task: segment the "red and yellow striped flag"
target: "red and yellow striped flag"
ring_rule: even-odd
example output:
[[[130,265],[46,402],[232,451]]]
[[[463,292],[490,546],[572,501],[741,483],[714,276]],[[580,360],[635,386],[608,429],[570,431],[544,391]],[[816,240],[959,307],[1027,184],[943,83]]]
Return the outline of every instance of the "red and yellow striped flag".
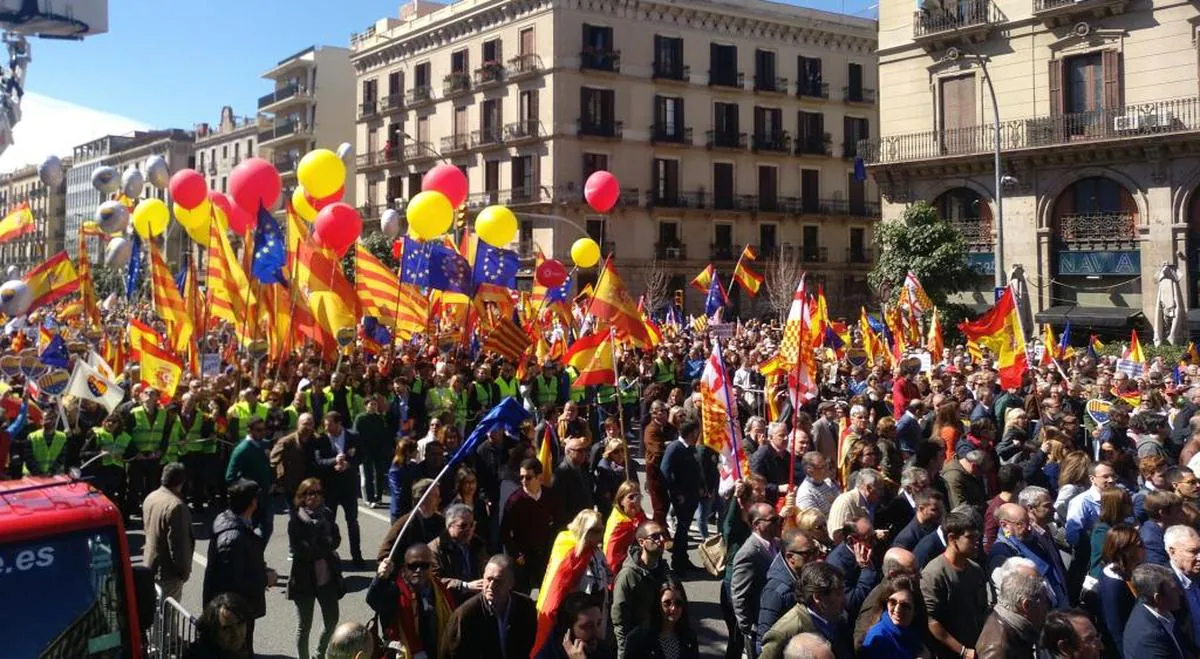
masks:
[[[764,277],[750,267],[747,261],[756,261],[758,256],[752,245],[747,245],[735,267],[733,275],[734,280],[748,293],[752,296],[756,296],[764,282]]]
[[[358,300],[353,287],[342,272],[338,257],[332,250],[318,246],[311,240],[301,241],[297,251],[296,285],[302,296],[301,300],[307,307],[320,327],[329,335],[336,338],[339,330],[355,327],[358,323],[357,312]]]
[[[614,368],[614,347],[610,332],[604,332],[581,337],[572,344],[564,357],[564,361],[577,369],[578,375],[573,384],[579,387],[606,384],[615,385],[616,379]]]
[[[66,251],[61,251],[31,270],[24,278],[30,292],[32,301],[28,308],[29,312],[41,306],[50,304],[67,295],[77,292],[79,287],[79,276]]]
[[[364,316],[373,316],[384,326],[391,327],[397,323],[397,313],[400,297],[400,282],[397,274],[376,257],[361,243],[355,245],[355,291]]]
[[[228,321],[236,326],[241,327],[249,316],[250,308],[254,301],[249,282],[235,255],[224,230],[219,227],[219,222],[213,220],[210,224],[210,236],[207,283],[208,307],[210,316]]]
[[[173,276],[154,241],[150,239],[149,252],[150,250],[152,294],[154,306],[158,314],[167,324],[175,354],[185,354],[194,331],[192,319],[176,285]]]
[[[86,240],[88,233],[81,229],[79,233],[77,257],[81,299],[85,321],[93,325],[99,326],[102,321],[96,298],[96,294],[91,272],[90,256],[87,249]]]
[[[496,323],[481,346],[484,351],[491,352],[511,361],[516,362],[521,358],[532,343],[531,338],[508,317],[501,317]]]

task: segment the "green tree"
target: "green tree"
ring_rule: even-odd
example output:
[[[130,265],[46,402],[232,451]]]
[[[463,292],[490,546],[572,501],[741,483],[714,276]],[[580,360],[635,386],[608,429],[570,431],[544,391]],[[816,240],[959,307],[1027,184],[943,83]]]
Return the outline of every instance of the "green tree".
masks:
[[[934,207],[923,201],[907,206],[901,218],[880,223],[875,230],[875,239],[880,255],[868,277],[869,283],[885,299],[894,300],[909,271],[914,273],[935,305],[944,307],[949,294],[959,289],[959,282],[972,275],[968,268],[966,243],[956,227],[941,219]]]
[[[361,237],[360,241],[368,251],[379,259],[390,268],[394,269],[399,266],[399,262],[393,257],[392,248],[393,241],[380,231],[374,231]],[[354,283],[355,271],[354,247],[353,246],[342,260],[342,268],[348,280]]]

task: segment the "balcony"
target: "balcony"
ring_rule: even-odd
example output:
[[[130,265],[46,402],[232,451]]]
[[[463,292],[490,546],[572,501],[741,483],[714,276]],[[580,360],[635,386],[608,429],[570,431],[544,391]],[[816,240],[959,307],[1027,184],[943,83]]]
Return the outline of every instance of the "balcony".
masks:
[[[659,259],[687,260],[686,249],[686,245],[679,241],[665,243],[661,242],[655,243],[655,257]]]
[[[793,214],[798,213],[801,207],[801,201],[799,197],[785,196],[765,197],[767,196],[758,196],[757,211],[764,213]]]
[[[1057,226],[1056,244],[1059,249],[1070,251],[1113,251],[1137,249],[1138,240],[1137,217],[1130,213],[1116,212],[1091,212],[1059,215],[1054,219]]]
[[[430,103],[434,101],[431,87],[427,85],[413,87],[406,92],[406,107],[411,108]]]
[[[602,120],[595,118],[582,118],[577,120],[577,136],[582,138],[585,137],[618,140],[622,138],[623,132],[623,122],[619,121],[606,120]]]
[[[747,133],[741,132],[710,130],[706,132],[706,147],[709,149],[725,149],[746,150],[747,146]]]
[[[651,128],[651,135],[650,140],[651,144],[682,145],[688,146],[692,145],[692,127],[682,127],[678,125],[670,126],[659,124],[654,124]]]
[[[276,107],[287,101],[299,97],[306,100],[310,95],[307,86],[296,83],[291,83],[259,97],[257,105],[259,111],[268,111],[268,108]]]
[[[991,253],[994,249],[993,227],[990,217],[976,217],[958,217],[950,218],[949,222],[957,229],[967,244],[968,252],[982,252]]]
[[[827,247],[816,245],[803,244],[800,248],[799,252],[801,261],[807,263],[824,263],[828,261],[828,251]]]
[[[472,148],[483,148],[504,146],[503,131],[497,126],[492,126],[477,130],[471,132],[471,144]]]
[[[445,76],[443,80],[443,98],[451,98],[469,92],[471,89],[470,75],[465,72],[453,72]]]
[[[551,203],[553,200],[552,190],[541,186],[533,186],[531,185],[514,188],[509,190],[501,190],[499,193],[499,204],[506,205],[526,205],[542,203]]]
[[[580,52],[580,69],[585,70],[618,73],[620,69],[621,51],[608,48],[587,48]]]
[[[754,81],[754,91],[760,93],[769,93],[786,94],[788,90],[788,79],[781,77],[763,77],[755,76]]]
[[[710,246],[710,258],[715,261],[733,261],[736,259],[734,246],[729,244],[720,244],[712,243]]]
[[[845,142],[843,142],[842,148],[842,157],[845,159],[855,159],[859,154],[859,142],[862,140],[849,140]]]
[[[639,188],[621,188],[618,204],[618,206],[639,206],[640,204],[641,193]]]
[[[1078,20],[1091,20],[1123,13],[1130,0],[1034,0],[1034,16],[1043,20],[1050,27],[1071,24]]]
[[[505,69],[502,63],[495,61],[485,62],[484,65],[474,71],[474,83],[477,88],[482,88],[503,83]]]
[[[713,87],[727,87],[740,89],[744,89],[744,74],[740,72],[725,70],[709,70],[708,75],[708,86]]]
[[[799,98],[826,100],[829,98],[829,84],[824,82],[816,81],[801,80],[797,82],[796,96]]]
[[[646,198],[646,208],[698,209],[704,208],[705,195],[703,191],[685,192],[662,192],[654,190]]]
[[[396,147],[386,147],[384,148],[356,155],[356,166],[359,170],[363,170],[385,166],[402,162],[403,149]]]
[[[433,147],[432,143],[425,141],[414,141],[404,145],[403,153],[405,161],[414,162],[441,158],[441,156]]]
[[[868,88],[855,88],[847,86],[843,88],[843,100],[847,103],[851,103],[869,105],[874,105],[876,101],[876,90]]]
[[[519,55],[509,60],[506,73],[509,81],[512,82],[533,77],[541,73],[543,67],[541,61],[540,56],[530,53]]]
[[[773,131],[762,133],[756,133],[753,139],[752,150],[757,153],[762,152],[788,153],[791,149],[791,138],[787,131]]]
[[[395,93],[381,98],[377,101],[379,113],[388,114],[405,109],[405,95],[402,93]]]
[[[653,63],[652,79],[659,81],[690,82],[690,66],[669,66],[657,61]]]
[[[280,175],[286,175],[295,171],[299,161],[299,156],[291,157],[293,156],[284,155],[274,157],[272,163]]]
[[[801,205],[802,212],[806,213],[867,218],[878,218],[882,215],[879,203],[856,200],[838,199],[817,199],[815,204],[806,198]]]
[[[458,134],[454,135],[441,137],[441,150],[443,154],[456,154],[466,152],[469,147],[469,140],[467,134]]]
[[[509,144],[518,144],[537,140],[545,137],[540,121],[536,119],[524,119],[504,125],[504,141]]]
[[[1084,145],[1089,143],[1140,138],[1200,131],[1200,96],[1144,103],[1097,111],[1010,120],[999,124],[1001,150],[1005,152],[1052,147]],[[858,150],[868,165],[895,164],[941,158],[986,155],[990,158],[994,148],[995,128],[991,123],[964,128],[894,135],[860,142]]]
[[[206,171],[208,175],[213,176],[217,175],[218,169],[216,163],[210,163],[207,167],[207,169],[202,168],[201,167],[202,171]]]
[[[312,130],[306,123],[298,121],[284,121],[286,122],[276,124],[273,128],[260,132],[257,138],[260,145],[265,143],[292,137],[307,137]]]
[[[851,247],[846,249],[846,262],[852,264],[870,264],[874,262],[874,249],[867,247]]]
[[[936,48],[951,43],[959,42],[978,43],[988,36],[994,27],[1003,21],[1003,17],[991,0],[961,0],[955,4],[949,4],[943,8],[926,8],[914,12],[913,38],[915,42],[930,48]]]
[[[797,155],[805,155],[828,156],[832,156],[832,138],[830,133],[824,133],[823,135],[815,136],[803,136],[795,140],[795,146],[794,153]]]
[[[379,217],[384,207],[382,204],[363,204],[358,207],[358,211],[362,219],[373,219]]]
[[[487,206],[499,204],[500,192],[499,190],[490,191],[470,193],[467,198],[466,202],[469,209],[479,209]]]
[[[360,121],[370,119],[378,116],[378,101],[374,100],[361,102],[358,107],[358,118]]]

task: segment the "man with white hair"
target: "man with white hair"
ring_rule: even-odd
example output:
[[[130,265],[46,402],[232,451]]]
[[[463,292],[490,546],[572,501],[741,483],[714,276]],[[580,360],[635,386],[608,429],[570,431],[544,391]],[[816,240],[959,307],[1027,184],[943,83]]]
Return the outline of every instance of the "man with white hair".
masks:
[[[995,606],[985,623],[976,644],[979,658],[1001,657],[1034,659],[1037,655],[1037,646],[1041,627],[1049,610],[1049,604],[1041,577],[1027,567],[1019,567],[1005,572],[1001,581]]]
[[[832,468],[828,457],[817,451],[808,451],[802,458],[802,462],[805,478],[798,488],[795,503],[798,508],[802,510],[813,508],[820,510],[824,515],[828,516],[833,503],[841,493],[840,487],[831,479]]]
[[[1167,549],[1171,569],[1178,580],[1183,592],[1182,602],[1176,616],[1178,623],[1193,640],[1200,640],[1200,536],[1195,529],[1185,525],[1175,525],[1168,528],[1164,534],[1164,543]]]
[[[832,649],[829,643],[818,634],[806,632],[797,635],[789,641],[783,652],[783,659],[835,659]]]
[[[827,532],[834,543],[841,542],[844,528],[849,521],[856,518],[866,518],[873,521],[876,505],[885,492],[881,474],[874,469],[864,468],[858,472],[855,487],[837,496],[830,509],[827,521]]]
[[[788,450],[788,430],[786,424],[779,422],[771,422],[767,430],[767,441],[756,450],[749,462],[751,471],[763,477],[767,484],[767,500],[772,503],[779,497],[789,493],[789,471],[791,467],[791,457]]]
[[[1066,588],[1066,573],[1060,562],[1055,560],[1058,551],[1041,543],[1034,532],[1028,511],[1016,502],[1000,505],[996,514],[1000,527],[997,539],[988,556],[987,569],[993,573],[993,584],[999,585],[1001,579],[994,574],[1000,566],[1015,557],[1025,558],[1032,563],[1040,576],[1046,580],[1052,594],[1051,608],[1066,608],[1069,604]]]

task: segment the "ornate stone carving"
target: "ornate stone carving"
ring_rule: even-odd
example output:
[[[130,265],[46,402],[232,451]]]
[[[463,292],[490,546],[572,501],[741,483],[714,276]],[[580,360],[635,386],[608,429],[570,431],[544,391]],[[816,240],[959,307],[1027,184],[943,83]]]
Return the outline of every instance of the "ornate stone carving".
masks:
[[[1185,301],[1182,295],[1177,266],[1163,261],[1156,276],[1156,307],[1153,323],[1155,345],[1180,345],[1185,338],[1184,319],[1186,315]]]

